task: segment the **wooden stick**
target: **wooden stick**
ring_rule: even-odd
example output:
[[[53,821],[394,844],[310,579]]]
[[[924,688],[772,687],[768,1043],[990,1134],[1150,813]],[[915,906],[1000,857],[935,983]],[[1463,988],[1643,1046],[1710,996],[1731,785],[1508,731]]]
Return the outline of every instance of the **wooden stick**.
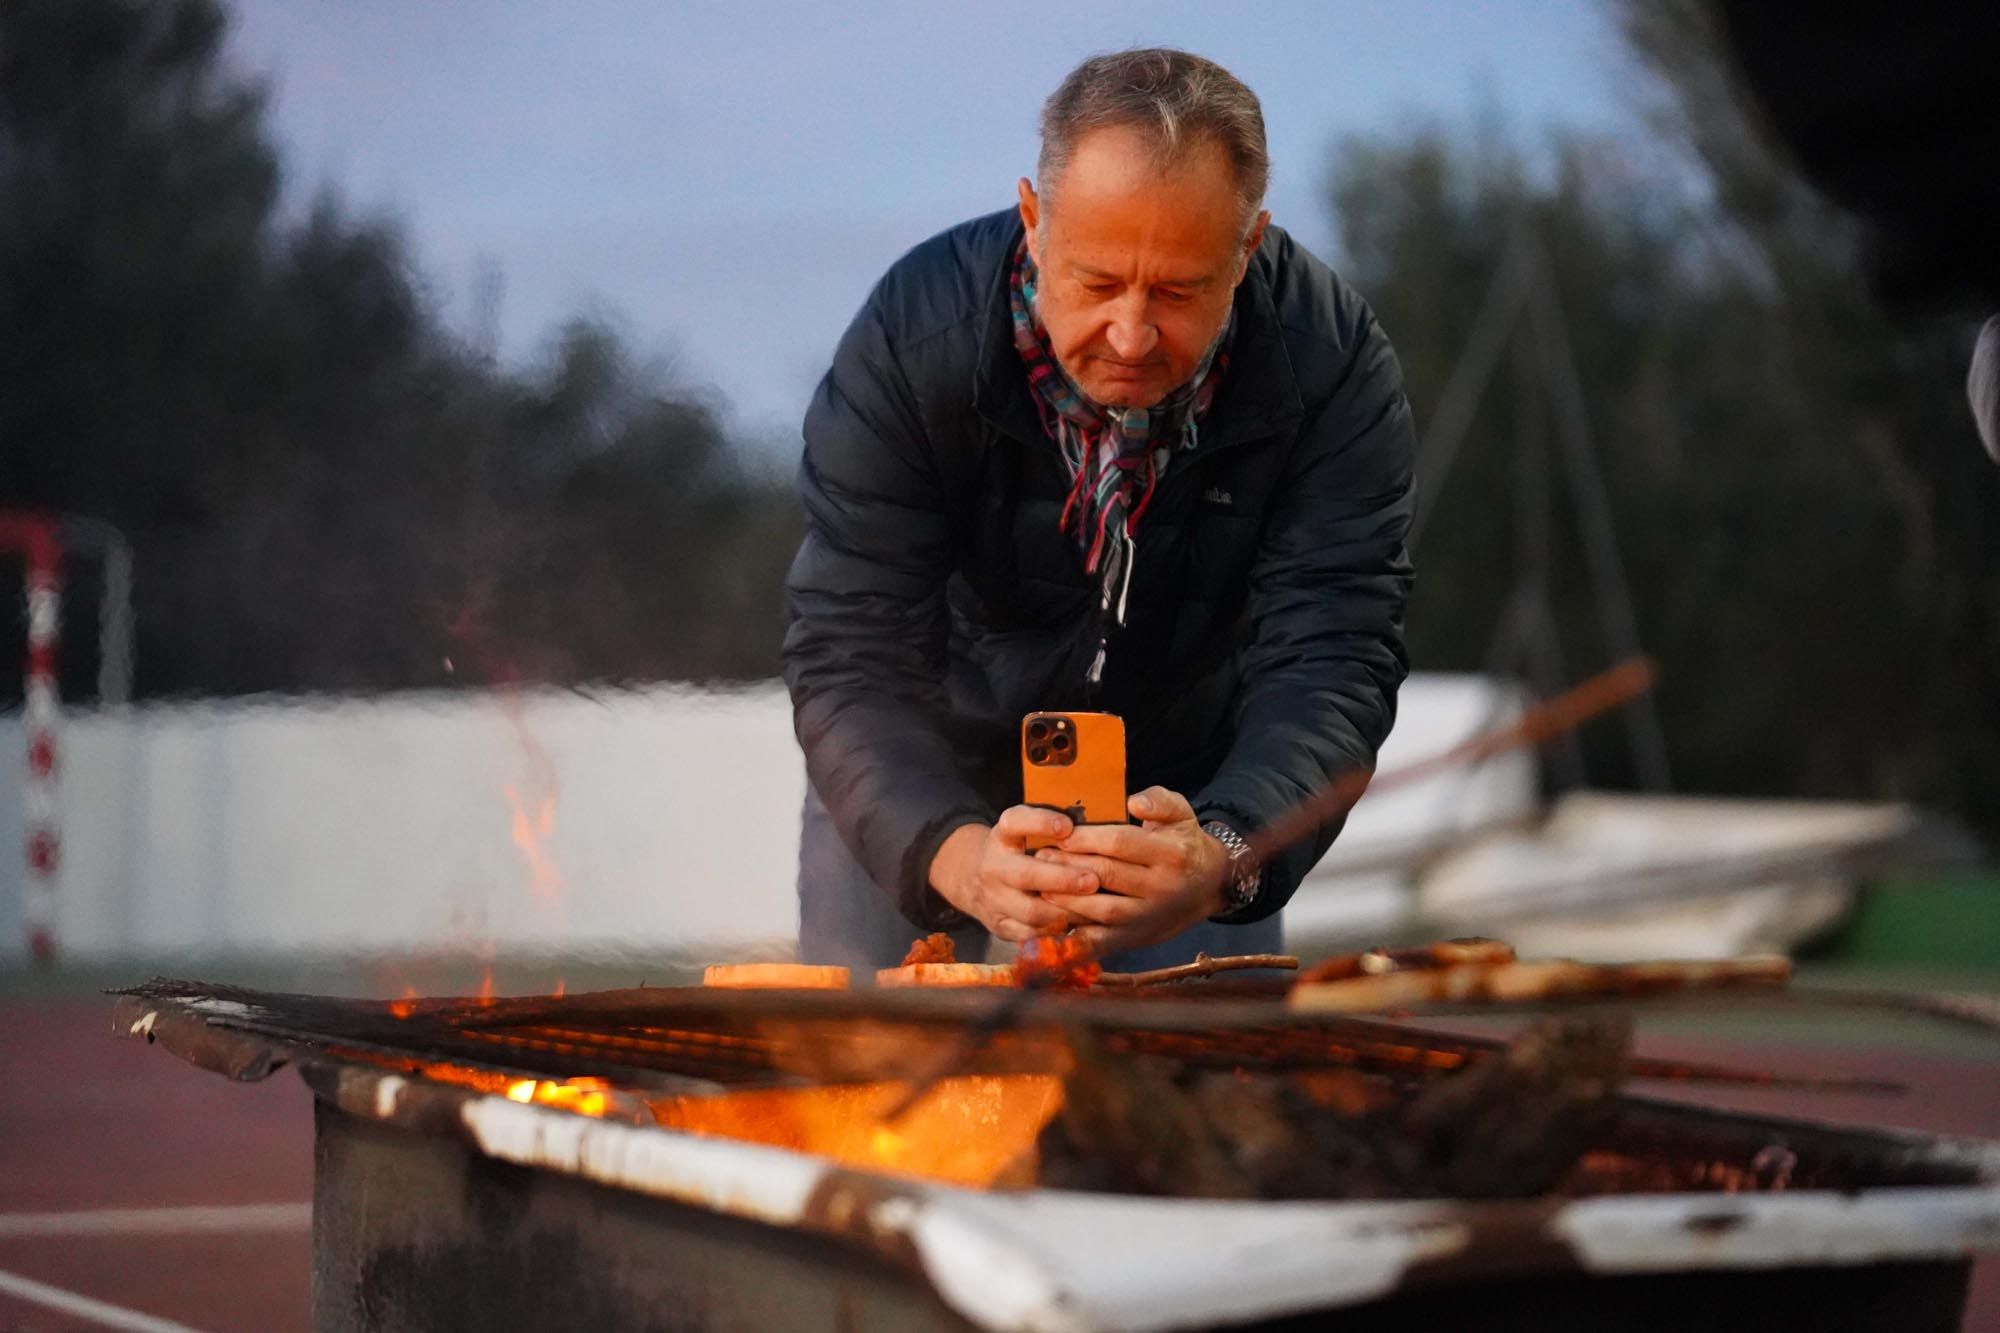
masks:
[[[1199,951],[1194,960],[1187,964],[1131,973],[1101,973],[1095,984],[1106,987],[1129,988],[1208,976],[1219,972],[1244,969],[1279,969],[1294,970],[1299,967],[1299,959],[1295,956],[1277,954],[1257,954],[1214,957]]]
[[[1363,1013],[1413,1009],[1432,1003],[1516,1003],[1591,996],[1631,997],[1667,991],[1717,989],[1731,987],[1783,987],[1790,977],[1790,961],[1780,956],[1759,955],[1708,961],[1656,961],[1598,966],[1560,959],[1525,962],[1471,963],[1294,986],[1286,1002],[1293,1012]]]
[[[1655,672],[1650,660],[1633,657],[1561,694],[1527,708],[1514,723],[1473,737],[1456,746],[1392,771],[1371,783],[1377,791],[1410,785],[1452,768],[1480,762],[1511,749],[1540,744],[1645,693],[1654,684]],[[1282,814],[1246,839],[1255,862],[1262,864],[1348,810],[1370,788],[1373,770],[1359,767],[1343,773],[1321,791]]]

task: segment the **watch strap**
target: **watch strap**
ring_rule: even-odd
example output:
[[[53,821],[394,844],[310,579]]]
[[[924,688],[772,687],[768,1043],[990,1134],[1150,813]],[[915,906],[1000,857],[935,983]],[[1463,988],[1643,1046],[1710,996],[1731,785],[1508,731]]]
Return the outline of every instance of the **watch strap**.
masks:
[[[1250,846],[1240,833],[1224,821],[1211,819],[1201,822],[1201,829],[1224,847],[1229,856],[1228,869],[1223,885],[1225,906],[1218,918],[1226,918],[1245,911],[1256,902],[1261,882],[1261,867],[1256,864]]]

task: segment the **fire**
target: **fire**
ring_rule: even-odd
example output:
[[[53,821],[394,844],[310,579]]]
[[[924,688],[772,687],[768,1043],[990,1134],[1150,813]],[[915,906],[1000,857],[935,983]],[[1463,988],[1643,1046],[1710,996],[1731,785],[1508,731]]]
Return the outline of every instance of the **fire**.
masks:
[[[477,994],[478,1003],[482,1006],[490,1006],[494,1000],[494,984],[491,963],[484,967],[479,988]]]
[[[1021,944],[1014,965],[1015,985],[1030,988],[1086,989],[1096,982],[1102,970],[1089,945],[1082,937],[1072,934],[1033,937]]]
[[[558,978],[551,993],[551,998],[561,998],[565,993],[565,982],[563,978]]]
[[[890,1081],[793,1089],[752,1090],[720,1095],[660,1099],[651,1105],[659,1125],[690,1134],[758,1143],[826,1157],[847,1166],[921,1177],[979,1189],[1033,1180],[1036,1140],[1062,1104],[1061,1076],[1049,1073],[945,1078],[891,1128],[883,1118],[908,1090],[906,1081]]]
[[[554,830],[556,799],[553,790],[545,790],[534,800],[532,812],[516,784],[509,783],[503,788],[511,810],[510,829],[512,841],[521,854],[529,872],[531,888],[538,900],[547,903],[560,902],[563,880],[545,845]]]
[[[401,998],[391,1002],[388,1007],[391,1014],[398,1019],[407,1019],[413,1014],[418,993],[414,986],[405,984]]]
[[[505,1089],[505,1096],[512,1101],[548,1105],[594,1117],[604,1117],[611,1101],[611,1085],[604,1079],[588,1077],[574,1077],[561,1082],[533,1079],[510,1080]]]

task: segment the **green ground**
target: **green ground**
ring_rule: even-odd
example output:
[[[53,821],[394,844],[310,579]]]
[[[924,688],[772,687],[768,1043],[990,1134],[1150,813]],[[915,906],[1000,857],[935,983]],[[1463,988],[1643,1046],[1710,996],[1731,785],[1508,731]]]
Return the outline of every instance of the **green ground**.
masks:
[[[1963,872],[1957,874],[1889,879],[1863,891],[1855,911],[1815,954],[1826,958],[1862,964],[2000,970],[2000,874]]]

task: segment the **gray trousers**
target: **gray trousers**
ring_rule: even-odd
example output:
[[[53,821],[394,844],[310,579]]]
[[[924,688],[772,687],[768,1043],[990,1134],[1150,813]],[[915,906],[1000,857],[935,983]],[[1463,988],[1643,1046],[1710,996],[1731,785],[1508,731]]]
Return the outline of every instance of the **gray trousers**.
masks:
[[[809,786],[803,808],[798,889],[800,906],[799,952],[802,963],[869,969],[898,966],[913,941],[926,932],[904,917],[887,891],[878,886],[847,849],[819,797]],[[1104,959],[1108,971],[1139,971],[1191,962],[1198,952],[1220,955],[1281,952],[1284,933],[1279,915],[1242,926],[1203,922],[1164,942]],[[958,957],[968,962],[984,958],[990,938],[986,929],[976,924],[951,933]]]

